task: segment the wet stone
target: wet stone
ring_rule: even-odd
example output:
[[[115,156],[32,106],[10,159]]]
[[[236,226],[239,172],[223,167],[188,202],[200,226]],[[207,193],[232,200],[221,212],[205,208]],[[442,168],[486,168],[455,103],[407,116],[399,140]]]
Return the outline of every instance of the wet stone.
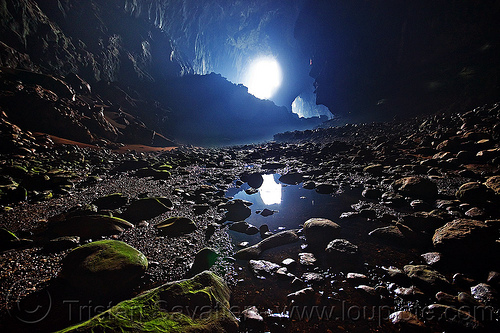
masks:
[[[304,266],[312,266],[316,265],[317,260],[314,255],[313,253],[300,253],[298,254],[299,258],[299,263]]]
[[[287,266],[292,266],[296,264],[296,260],[295,260],[291,258],[287,258],[282,261],[282,265],[286,266],[289,267]]]
[[[406,331],[413,332],[426,332],[427,328],[424,322],[420,320],[417,316],[409,311],[398,311],[390,314],[389,319],[393,325],[399,328],[402,332]]]
[[[485,218],[487,214],[486,213],[483,209],[476,207],[472,207],[463,214],[466,216],[473,219],[478,218]]]
[[[378,294],[375,288],[367,285],[359,285],[354,288],[359,291],[360,291],[364,294],[371,296],[377,296]]]
[[[281,266],[272,262],[264,260],[249,260],[249,265],[251,269],[255,276],[260,277],[264,275],[268,275],[269,276],[274,275],[274,274]]]
[[[349,256],[347,257],[354,255],[358,253],[358,246],[353,244],[347,240],[345,239],[335,239],[328,244],[326,248],[326,252],[331,256],[334,257]]]
[[[494,302],[497,298],[497,292],[493,287],[488,284],[484,283],[480,283],[470,288],[472,289],[471,290],[471,295],[476,299],[483,302],[488,303]]]
[[[442,254],[438,252],[429,252],[421,255],[421,257],[425,260],[426,264],[431,265],[431,266],[439,264],[442,259]]]
[[[311,218],[305,222],[303,228],[305,235],[307,243],[311,246],[320,248],[324,248],[329,242],[337,237],[340,233],[340,226],[336,223],[328,219],[322,218]]]
[[[348,282],[355,283],[365,282],[369,280],[369,279],[366,275],[359,273],[355,273],[351,272],[347,274],[346,278]]]
[[[404,271],[411,280],[418,286],[424,288],[447,288],[450,284],[444,275],[426,265],[404,265]]]
[[[434,320],[440,319],[442,324],[445,324],[448,328],[456,330],[476,330],[481,329],[483,325],[467,312],[454,308],[455,307],[439,304],[432,304],[427,306],[425,310],[427,314],[430,314]]]
[[[490,197],[489,189],[486,185],[476,182],[471,182],[461,185],[456,193],[456,197],[462,202],[479,205],[480,206],[484,204]]]
[[[242,311],[241,316],[241,321],[243,325],[247,328],[252,328],[257,329],[263,325],[264,318],[263,320],[263,318],[259,313],[258,309],[254,306],[251,307],[246,309]]]
[[[397,180],[393,185],[394,189],[401,194],[413,197],[425,199],[432,199],[436,197],[438,193],[438,190],[436,184],[428,178],[412,176],[413,177],[407,177]]]
[[[311,272],[307,272],[303,274],[302,274],[301,278],[304,282],[309,283],[320,283],[324,281],[325,279],[323,275],[319,273]]]
[[[414,286],[409,286],[411,287],[399,287],[394,290],[394,294],[404,299],[409,300],[418,300],[427,298],[427,296],[421,290]]]
[[[436,293],[435,297],[437,301],[441,304],[446,304],[453,305],[458,303],[458,299],[457,297],[447,293],[441,291],[437,293]]]

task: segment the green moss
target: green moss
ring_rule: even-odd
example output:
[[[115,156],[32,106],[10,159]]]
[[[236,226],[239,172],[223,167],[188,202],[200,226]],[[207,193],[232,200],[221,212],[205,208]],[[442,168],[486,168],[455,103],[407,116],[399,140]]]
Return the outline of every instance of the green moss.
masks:
[[[147,268],[148,263],[146,257],[140,252],[138,250],[123,242],[114,240],[103,240],[86,244],[74,250],[74,251],[78,250],[82,251],[88,249],[95,251],[93,254],[88,256],[85,263],[90,270],[95,272],[103,270],[111,270],[123,265],[123,262],[133,263],[137,263]],[[122,261],[116,259],[124,259]]]
[[[203,272],[192,279],[169,283],[149,291],[132,299],[120,303],[99,315],[87,321],[65,329],[59,332],[168,332],[172,333],[191,332],[216,332],[237,331],[237,325],[236,319],[228,310],[229,290],[222,280],[211,272]],[[192,296],[202,293],[210,302],[210,311],[196,314],[181,309],[173,310],[171,305],[177,306],[181,304],[192,307],[204,305],[196,302]]]

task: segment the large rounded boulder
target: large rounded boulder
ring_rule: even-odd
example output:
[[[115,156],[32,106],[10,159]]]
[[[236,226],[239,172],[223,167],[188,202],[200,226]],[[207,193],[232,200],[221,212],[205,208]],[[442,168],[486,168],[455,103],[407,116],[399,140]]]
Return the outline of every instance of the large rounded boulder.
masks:
[[[62,268],[59,276],[65,280],[74,288],[78,291],[89,293],[99,296],[109,295],[111,296],[130,293],[131,289],[137,285],[138,281],[148,267],[148,262],[145,256],[139,251],[133,247],[123,242],[114,240],[103,240],[86,244],[77,248],[72,251],[63,259]]]
[[[303,229],[306,239],[307,243],[312,247],[325,249],[327,244],[331,241],[337,238],[340,234],[340,226],[336,223],[328,219],[322,218],[311,218],[304,223]]]

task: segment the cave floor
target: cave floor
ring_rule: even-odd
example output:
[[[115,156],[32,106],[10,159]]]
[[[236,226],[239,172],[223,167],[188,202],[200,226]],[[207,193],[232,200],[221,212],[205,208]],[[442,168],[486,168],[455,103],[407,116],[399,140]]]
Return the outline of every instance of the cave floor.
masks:
[[[498,289],[500,280],[498,226],[500,216],[498,187],[494,186],[499,170],[498,119],[499,107],[477,109],[466,115],[453,114],[418,118],[405,122],[377,123],[281,134],[276,136],[277,142],[213,149],[186,147],[165,151],[146,151],[130,150],[118,153],[104,148],[97,149],[66,144],[41,149],[31,155],[2,155],[3,172],[27,188],[26,195],[20,202],[4,196],[0,226],[13,232],[21,239],[14,248],[5,250],[0,254],[1,324],[8,330],[53,331],[93,316],[119,301],[166,282],[185,278],[198,251],[208,246],[218,253],[219,259],[210,269],[223,277],[232,290],[231,311],[240,319],[240,332],[324,332],[469,331],[496,331],[499,327]],[[141,219],[134,227],[114,235],[80,239],[82,243],[105,238],[121,240],[140,250],[148,258],[149,267],[136,288],[102,304],[84,295],[72,294],[70,299],[58,277],[62,259],[70,250],[47,251],[46,230],[52,222],[71,212],[89,211],[120,216],[122,209],[105,209],[90,205],[98,199],[113,193],[121,193],[129,200],[150,197],[164,197],[172,201],[172,207],[158,216]],[[303,234],[302,226],[309,218],[328,218],[340,226],[339,239],[345,239],[358,247],[357,253],[332,255]],[[265,250],[253,261],[238,259],[237,250],[285,230],[298,230],[299,241]],[[154,226],[172,215],[191,218],[198,228],[183,236],[160,236]],[[472,227],[457,230],[449,243],[438,244],[433,238],[437,229],[455,221],[466,224],[472,219],[489,231],[477,237]],[[231,200],[245,200],[250,207],[246,231],[238,232],[234,221],[228,221],[224,204]],[[66,182],[52,183],[50,192],[21,181],[33,176],[35,168],[46,170],[52,182],[62,173]],[[271,183],[275,201],[268,202],[265,184],[255,189],[250,186],[249,175],[264,175]],[[254,305],[260,315],[252,317],[242,312]],[[474,192],[463,193],[465,183],[475,183]],[[266,261],[277,265],[267,269],[255,269],[257,263],[266,266]],[[267,225],[270,233],[261,236],[262,225]],[[397,181],[410,178],[410,186]]]

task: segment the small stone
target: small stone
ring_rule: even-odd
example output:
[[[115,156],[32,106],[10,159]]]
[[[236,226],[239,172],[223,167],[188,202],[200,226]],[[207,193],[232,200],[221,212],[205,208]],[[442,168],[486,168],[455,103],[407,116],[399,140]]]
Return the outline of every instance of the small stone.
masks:
[[[266,208],[259,214],[265,217],[273,215],[275,212],[272,210],[270,210]]]
[[[315,291],[312,287],[309,287],[305,288],[289,294],[287,296],[288,301],[292,303],[293,304],[303,305],[314,302],[316,295]]]
[[[354,288],[356,289],[362,291],[367,294],[371,296],[377,296],[377,292],[374,287],[373,287],[366,285],[359,285]]]
[[[259,314],[258,309],[254,306],[251,307],[246,309],[242,311],[241,319],[242,323],[244,323],[245,327],[249,327],[256,328],[262,326],[264,321],[263,317]]]
[[[298,254],[299,258],[299,262],[301,265],[308,266],[313,266],[315,265],[317,260],[314,255],[313,253],[300,253]]]
[[[313,272],[305,272],[301,277],[302,280],[307,283],[319,283],[324,281],[324,278],[322,274]]]
[[[435,265],[439,263],[442,259],[442,254],[438,252],[429,252],[421,255],[421,256],[425,261],[428,265]]]
[[[427,297],[421,290],[414,286],[411,286],[407,288],[405,287],[399,287],[394,290],[394,294],[404,299],[411,300],[418,300],[423,299]]]
[[[291,258],[287,258],[282,261],[282,265],[287,266],[292,266],[296,264],[296,261],[295,260]]]
[[[436,300],[441,304],[449,304],[451,305],[456,304],[458,303],[458,299],[457,297],[447,293],[440,291],[435,296]]]
[[[362,282],[364,282],[368,280],[368,278],[366,275],[359,273],[355,273],[349,272],[346,277],[349,282],[357,283]]]
[[[406,331],[413,332],[426,332],[427,328],[424,322],[423,322],[414,314],[409,311],[398,311],[390,314],[389,319],[392,323],[394,325],[400,328],[402,332]]]
[[[469,217],[473,219],[481,218],[485,218],[486,216],[486,212],[482,209],[477,207],[473,207],[471,208],[465,212],[465,216]]]
[[[328,254],[333,257],[344,256],[351,256],[357,254],[358,250],[358,246],[353,244],[347,240],[345,239],[335,239],[330,242],[325,249]]]
[[[495,301],[497,293],[496,290],[489,285],[485,283],[480,283],[475,286],[471,287],[471,295],[476,299],[483,302],[488,303]]]
[[[254,275],[258,277],[264,275],[274,275],[274,274],[281,266],[272,262],[264,260],[250,260],[249,263],[250,268],[251,268]]]
[[[488,272],[487,283],[491,285],[495,285],[500,283],[500,272],[492,271]]]

